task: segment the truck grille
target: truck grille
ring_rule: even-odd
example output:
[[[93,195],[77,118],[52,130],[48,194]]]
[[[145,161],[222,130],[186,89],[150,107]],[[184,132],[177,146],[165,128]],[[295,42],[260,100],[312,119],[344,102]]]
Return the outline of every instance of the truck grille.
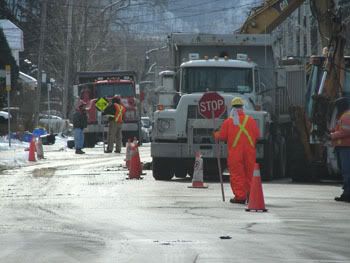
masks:
[[[196,144],[212,144],[215,142],[212,135],[213,131],[213,129],[209,128],[208,129],[200,128],[194,128],[193,131],[193,143]]]
[[[198,110],[198,105],[188,105],[187,118],[188,119],[203,119],[205,118],[201,115],[200,114]],[[226,119],[227,117],[227,111],[223,113],[220,117],[220,119]]]

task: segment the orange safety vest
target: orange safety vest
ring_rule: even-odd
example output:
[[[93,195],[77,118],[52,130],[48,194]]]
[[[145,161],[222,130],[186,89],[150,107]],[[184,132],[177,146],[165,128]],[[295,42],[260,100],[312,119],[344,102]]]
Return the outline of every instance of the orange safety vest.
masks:
[[[114,106],[116,110],[115,112],[114,119],[117,123],[122,123],[124,114],[125,112],[125,107],[119,104],[115,103]]]
[[[238,133],[237,133],[232,145],[232,148],[234,148],[236,147],[239,140],[242,134],[242,133],[246,136],[248,140],[250,145],[254,148],[255,148],[255,145],[252,138],[246,128],[246,125],[249,119],[249,116],[247,115],[245,115],[244,119],[242,124],[238,124],[239,129]]]
[[[331,135],[333,146],[350,146],[350,110],[349,110],[344,113],[343,113],[339,119],[335,128],[335,130]]]

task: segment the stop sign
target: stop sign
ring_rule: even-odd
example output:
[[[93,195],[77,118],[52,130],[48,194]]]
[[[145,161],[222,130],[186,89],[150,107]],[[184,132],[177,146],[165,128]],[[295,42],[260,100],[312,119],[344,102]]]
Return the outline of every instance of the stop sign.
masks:
[[[226,107],[224,99],[221,95],[215,92],[206,92],[201,98],[198,103],[199,111],[199,112],[203,117],[208,119],[211,118],[217,118],[221,116],[226,110]]]

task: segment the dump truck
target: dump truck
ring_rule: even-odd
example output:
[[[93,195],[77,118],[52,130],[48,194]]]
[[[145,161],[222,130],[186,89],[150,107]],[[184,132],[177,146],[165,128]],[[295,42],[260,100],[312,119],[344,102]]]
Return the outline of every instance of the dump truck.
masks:
[[[152,132],[151,154],[153,159],[153,176],[158,180],[168,180],[174,176],[182,178],[193,173],[194,156],[197,151],[201,151],[204,161],[204,177],[218,177],[218,168],[215,150],[216,145],[211,133],[219,127],[223,121],[229,114],[231,107],[230,103],[233,97],[240,96],[245,100],[244,110],[257,121],[260,131],[260,137],[257,144],[257,160],[261,165],[263,179],[273,179],[274,170],[279,175],[285,173],[286,157],[285,140],[279,139],[279,134],[273,134],[273,123],[269,112],[262,110],[262,105],[270,100],[265,99],[270,91],[275,90],[276,82],[274,76],[274,62],[271,35],[231,35],[174,33],[168,37],[170,52],[170,65],[169,69],[174,71],[174,85],[177,91],[175,95],[176,108],[155,111],[153,117],[154,126]],[[227,110],[214,124],[210,119],[205,119],[199,114],[198,103],[203,94],[209,91],[216,91],[224,98]],[[225,144],[219,143],[220,165],[225,168],[227,152]]]

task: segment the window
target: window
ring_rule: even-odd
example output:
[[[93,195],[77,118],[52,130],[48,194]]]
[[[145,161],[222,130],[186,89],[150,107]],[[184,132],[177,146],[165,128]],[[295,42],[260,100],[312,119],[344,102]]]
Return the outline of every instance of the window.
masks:
[[[111,97],[116,95],[120,95],[122,97],[129,97],[127,96],[134,97],[135,95],[135,91],[132,84],[130,83],[118,83],[110,84],[112,83],[108,83],[106,84],[96,84],[96,97]]]
[[[182,92],[187,93],[198,92],[215,91],[219,91],[231,93],[248,93],[252,92],[252,84],[253,80],[252,75],[252,68],[240,68],[218,67],[189,67],[183,69],[182,81],[183,85],[182,88]]]

